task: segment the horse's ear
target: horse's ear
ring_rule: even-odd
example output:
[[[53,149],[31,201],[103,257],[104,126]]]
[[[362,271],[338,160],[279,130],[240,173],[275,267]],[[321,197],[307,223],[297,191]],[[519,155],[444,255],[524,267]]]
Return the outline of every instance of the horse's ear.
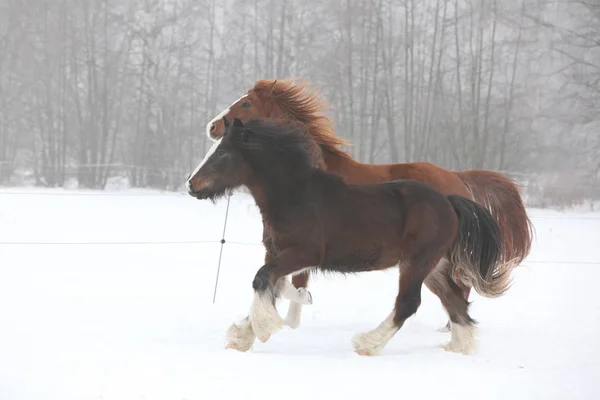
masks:
[[[233,125],[234,127],[243,128],[243,124],[241,120],[235,117],[234,118]]]

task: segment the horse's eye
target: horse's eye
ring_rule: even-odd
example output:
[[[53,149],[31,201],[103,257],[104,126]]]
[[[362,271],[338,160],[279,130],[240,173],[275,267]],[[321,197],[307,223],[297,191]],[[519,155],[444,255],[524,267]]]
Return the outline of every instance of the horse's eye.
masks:
[[[242,107],[245,108],[250,108],[250,106],[251,106],[249,102],[244,102],[243,104],[242,102]]]

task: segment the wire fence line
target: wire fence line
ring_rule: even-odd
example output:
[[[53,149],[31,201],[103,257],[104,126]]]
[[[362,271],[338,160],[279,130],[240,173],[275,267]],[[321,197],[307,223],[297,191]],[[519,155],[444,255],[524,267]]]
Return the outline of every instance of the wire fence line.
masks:
[[[209,240],[165,241],[114,241],[82,242],[68,241],[63,242],[39,241],[32,241],[28,242],[22,241],[0,241],[0,246],[7,245],[27,246],[46,245],[96,245],[159,245],[214,244],[227,244],[247,246],[263,246],[263,243],[223,240]],[[577,261],[561,260],[557,261],[545,260],[526,260],[522,261],[522,265],[527,264],[556,264],[587,265],[600,265],[600,261]]]
[[[102,192],[98,191],[94,192],[79,191],[61,192],[39,192],[17,191],[4,191],[0,190],[0,195],[28,195],[51,196],[69,196],[73,197],[82,196],[151,196],[160,197],[183,196],[189,196],[189,194],[185,192],[168,191],[162,192],[151,192],[119,191]]]
[[[226,243],[239,245],[262,246],[262,244],[258,243],[235,241],[227,241],[223,239],[221,240],[205,240],[157,241],[84,241],[0,241],[0,245],[152,245],[187,244],[213,244]]]
[[[74,197],[81,196],[132,196],[171,197],[190,196],[185,192],[160,192],[156,193],[120,191],[102,192],[70,192],[66,193],[62,192],[44,192],[12,191],[2,191],[0,188],[0,196],[5,195],[28,195],[51,196],[70,196]],[[576,216],[542,215],[536,215],[528,217],[531,219],[548,219],[581,220],[600,220],[600,216]]]
[[[223,237],[219,240],[179,240],[137,241],[0,241],[0,245],[9,246],[53,246],[68,245],[73,246],[84,245],[82,246],[91,245],[97,246],[108,245],[176,245],[217,244],[221,244],[221,253],[223,249],[223,245],[227,243],[235,245],[250,246],[264,246],[260,243],[239,241],[229,241],[225,239],[225,226],[224,226]],[[83,191],[79,192],[52,192],[4,191],[0,190],[0,195],[28,195],[51,196],[155,196],[159,197],[180,196],[187,196],[186,192],[156,192],[112,191],[107,192],[95,191],[87,192]],[[522,264],[560,264],[583,265],[600,265],[600,261],[561,261],[539,260],[524,260]],[[538,216],[530,216],[531,219],[582,220],[600,220],[600,217],[586,216],[563,216],[542,215]],[[229,210],[227,208],[224,225],[226,226],[227,215]]]
[[[32,241],[28,242],[22,241],[1,241],[0,245],[157,245],[180,244],[192,244],[215,243],[220,243],[220,240],[208,241],[188,240],[190,241],[92,241],[88,242],[84,241]]]

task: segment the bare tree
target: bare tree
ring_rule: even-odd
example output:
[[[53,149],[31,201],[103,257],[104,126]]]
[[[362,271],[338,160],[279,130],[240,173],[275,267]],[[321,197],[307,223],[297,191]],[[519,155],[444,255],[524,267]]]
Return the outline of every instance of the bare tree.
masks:
[[[319,86],[332,107],[330,112],[338,134],[354,143],[348,151],[359,160],[371,163],[429,161],[450,169],[485,168],[511,173],[549,175],[560,173],[557,160],[568,159],[568,167],[585,179],[598,180],[600,145],[592,137],[600,117],[600,6],[597,0],[548,1],[499,0],[367,0],[298,1],[254,0],[137,0],[127,3],[104,0],[29,2],[0,1],[0,96],[0,183],[16,182],[18,176],[38,185],[104,188],[113,180],[127,180],[128,185],[178,190],[184,177],[208,148],[204,125],[258,79],[297,76]]]

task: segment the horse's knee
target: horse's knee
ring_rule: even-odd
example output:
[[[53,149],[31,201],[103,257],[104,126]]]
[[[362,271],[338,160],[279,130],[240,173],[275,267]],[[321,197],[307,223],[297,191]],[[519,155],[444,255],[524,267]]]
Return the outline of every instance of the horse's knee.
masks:
[[[261,267],[255,276],[252,285],[253,289],[258,292],[264,292],[271,288],[270,277],[269,271],[266,267]]]

